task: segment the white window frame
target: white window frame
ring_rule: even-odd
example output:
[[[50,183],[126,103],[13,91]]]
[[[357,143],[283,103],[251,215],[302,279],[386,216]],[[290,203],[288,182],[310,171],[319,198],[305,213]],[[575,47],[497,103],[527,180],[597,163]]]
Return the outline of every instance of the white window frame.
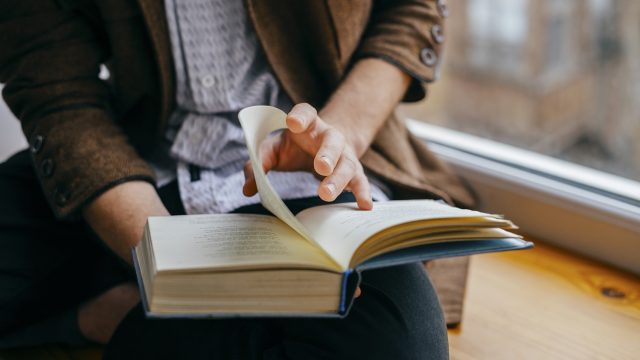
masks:
[[[481,211],[504,214],[519,225],[523,234],[587,256],[640,275],[640,183],[631,180],[501,143],[407,118],[407,125],[414,134],[426,142],[435,153],[455,168],[471,185],[479,198]]]

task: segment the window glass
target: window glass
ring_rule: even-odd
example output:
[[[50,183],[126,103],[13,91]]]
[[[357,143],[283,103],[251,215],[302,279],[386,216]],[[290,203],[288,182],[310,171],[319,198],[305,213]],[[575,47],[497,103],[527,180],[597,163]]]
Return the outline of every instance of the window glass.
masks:
[[[522,58],[524,54],[524,41],[526,37],[528,24],[527,11],[528,0],[469,0],[466,15],[468,26],[466,35],[469,39],[469,55],[470,64],[480,69],[485,68],[489,70],[493,67],[498,66],[507,67],[506,71],[517,73],[522,70]],[[496,63],[498,57],[502,60]]]
[[[449,0],[450,15],[445,26],[446,45],[441,64],[441,79],[428,86],[428,99],[419,103],[402,106],[398,111],[401,115],[485,137],[640,181],[640,58],[640,1],[630,0]]]

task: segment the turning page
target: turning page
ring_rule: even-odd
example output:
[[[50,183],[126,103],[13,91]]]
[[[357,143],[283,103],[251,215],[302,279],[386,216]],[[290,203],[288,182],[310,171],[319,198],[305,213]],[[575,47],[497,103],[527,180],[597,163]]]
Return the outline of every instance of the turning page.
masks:
[[[307,230],[289,210],[270,183],[262,166],[262,160],[259,153],[259,146],[264,139],[270,134],[275,131],[287,128],[286,123],[286,114],[280,109],[270,106],[253,106],[241,110],[238,115],[246,140],[252,167],[262,205],[297,232],[305,239],[317,247],[323,250],[310,235]],[[327,258],[332,259],[331,255],[326,253]]]
[[[246,140],[252,167],[254,174],[261,202],[265,208],[266,208],[309,241],[313,241],[304,227],[289,210],[270,183],[264,171],[259,153],[259,145],[271,133],[275,131],[287,128],[286,123],[286,114],[279,109],[269,106],[253,106],[241,110],[238,115]]]

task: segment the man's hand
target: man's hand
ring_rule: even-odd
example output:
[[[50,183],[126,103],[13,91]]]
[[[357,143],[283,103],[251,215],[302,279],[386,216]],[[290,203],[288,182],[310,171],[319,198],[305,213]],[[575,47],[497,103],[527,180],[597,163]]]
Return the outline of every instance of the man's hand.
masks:
[[[324,177],[318,189],[318,196],[325,201],[332,201],[345,190],[353,191],[359,208],[365,210],[369,210],[373,207],[368,180],[352,144],[347,135],[321,119],[315,108],[308,104],[304,103],[294,106],[287,116],[286,121],[288,129],[276,136],[267,139],[262,143],[259,151],[263,162],[262,166],[266,173],[270,170],[285,171],[308,171]],[[247,196],[251,196],[258,192],[250,162],[246,162],[245,167],[245,183],[242,192]]]
[[[318,190],[319,197],[326,201],[332,201],[345,189],[353,191],[360,209],[372,209],[372,204],[368,181],[363,172],[363,168],[358,159],[366,152],[373,140],[408,88],[411,78],[397,67],[379,59],[367,58],[357,62],[323,108],[320,117],[315,109],[307,104],[297,104],[287,116],[288,129],[278,136],[264,141],[260,150],[265,171],[271,170],[290,171],[302,170],[312,172],[324,178]],[[245,167],[245,183],[243,191],[249,197],[257,192],[254,176],[249,163]]]

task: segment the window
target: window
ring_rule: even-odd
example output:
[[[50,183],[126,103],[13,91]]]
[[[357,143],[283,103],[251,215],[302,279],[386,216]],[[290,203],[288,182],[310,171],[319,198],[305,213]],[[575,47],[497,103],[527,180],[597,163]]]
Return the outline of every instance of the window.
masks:
[[[469,48],[469,57],[470,65],[476,67],[479,71],[488,70],[498,72],[506,72],[512,74],[517,74],[523,71],[528,23],[527,12],[528,0],[469,0],[466,13],[468,26]]]
[[[552,74],[552,76],[562,76],[561,72],[565,71],[569,71],[573,60],[572,56],[577,52],[572,41],[572,31],[577,29],[572,26],[574,18],[572,15],[576,9],[575,2],[563,0],[557,1],[547,1],[544,14],[546,26],[545,39],[545,60],[543,68]]]
[[[640,180],[640,49],[640,27],[637,16],[640,12],[640,2],[607,0],[449,0],[451,15],[445,27],[446,44],[441,79],[429,87],[429,98],[422,103],[401,107],[401,115],[491,139],[635,180]]]
[[[447,42],[440,81],[429,86],[429,98],[417,104],[401,106],[398,110],[399,116],[407,118],[411,130],[467,179],[479,196],[481,208],[486,211],[507,214],[529,235],[640,274],[640,82],[640,40],[640,1],[587,0],[448,0],[451,15],[446,25]]]

